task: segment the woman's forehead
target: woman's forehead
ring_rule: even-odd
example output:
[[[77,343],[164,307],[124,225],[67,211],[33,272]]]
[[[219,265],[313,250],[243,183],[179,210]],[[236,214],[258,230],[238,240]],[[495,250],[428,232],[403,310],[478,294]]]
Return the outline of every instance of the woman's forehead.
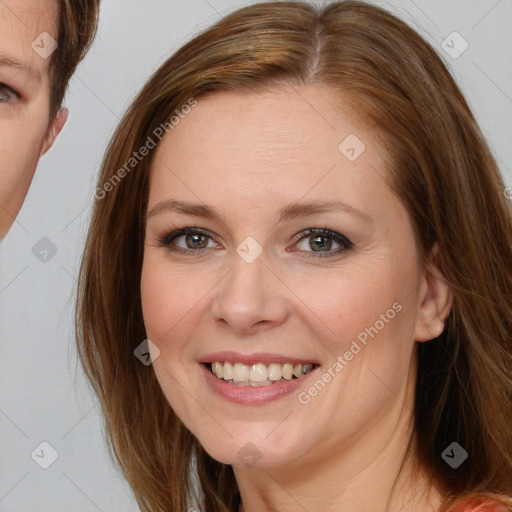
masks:
[[[206,168],[210,172],[230,169],[262,174],[286,167],[300,166],[329,169],[342,158],[350,163],[353,168],[357,166],[356,160],[366,151],[377,154],[379,150],[371,134],[363,128],[363,123],[355,115],[350,115],[351,105],[347,103],[347,108],[336,104],[335,93],[329,89],[318,87],[289,87],[256,95],[227,92],[216,93],[197,100],[197,106],[178,122],[160,144],[153,167],[159,167],[163,162],[179,161],[182,167]]]

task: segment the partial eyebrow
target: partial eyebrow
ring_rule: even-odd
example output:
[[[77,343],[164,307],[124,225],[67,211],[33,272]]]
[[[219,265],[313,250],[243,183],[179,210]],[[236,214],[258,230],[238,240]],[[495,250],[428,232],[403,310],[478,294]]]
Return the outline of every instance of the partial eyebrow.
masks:
[[[35,78],[40,78],[41,74],[40,71],[34,68],[28,63],[6,55],[0,55],[0,67],[7,67],[15,69],[21,71],[25,72],[31,75]]]
[[[332,201],[313,201],[306,203],[294,203],[287,206],[279,211],[279,215],[278,222],[281,222],[301,217],[310,216],[331,212],[337,210],[356,217],[368,224],[373,224],[373,220],[371,216],[364,212],[356,208],[341,201],[334,200]],[[147,219],[163,213],[175,212],[214,220],[222,218],[215,208],[209,206],[196,203],[178,201],[173,199],[167,199],[156,204],[146,216]]]

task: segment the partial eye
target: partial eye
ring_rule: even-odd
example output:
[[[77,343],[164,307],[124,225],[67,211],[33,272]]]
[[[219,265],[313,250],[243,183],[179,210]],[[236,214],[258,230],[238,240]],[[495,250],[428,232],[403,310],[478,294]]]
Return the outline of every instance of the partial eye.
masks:
[[[8,86],[2,83],[0,83],[0,102],[7,103],[15,100],[20,98],[21,96],[15,90]]]

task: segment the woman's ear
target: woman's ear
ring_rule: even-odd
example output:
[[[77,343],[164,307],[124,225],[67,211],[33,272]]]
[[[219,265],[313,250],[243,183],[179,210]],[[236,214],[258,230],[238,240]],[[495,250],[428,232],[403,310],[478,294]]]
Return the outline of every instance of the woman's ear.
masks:
[[[61,131],[68,117],[69,112],[68,109],[61,109],[58,113],[55,120],[52,125],[43,143],[41,150],[40,156],[43,156],[52,146],[55,140]]]
[[[418,307],[418,313],[414,339],[419,342],[428,341],[437,337],[443,332],[446,319],[450,312],[453,302],[453,293],[451,288],[446,281],[437,266],[437,259],[439,252],[439,247],[437,241],[432,250],[429,263],[424,271],[420,288]]]

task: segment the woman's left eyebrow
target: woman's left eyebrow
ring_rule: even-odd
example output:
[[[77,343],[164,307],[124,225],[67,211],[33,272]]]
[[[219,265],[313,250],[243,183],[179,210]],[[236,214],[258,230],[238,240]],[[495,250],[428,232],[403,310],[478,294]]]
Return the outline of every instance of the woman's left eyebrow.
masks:
[[[327,213],[334,211],[342,211],[347,214],[357,217],[364,222],[368,224],[373,224],[373,220],[371,216],[365,212],[341,201],[335,200],[330,201],[311,201],[307,203],[294,203],[287,206],[279,212],[278,222],[301,217],[317,215]],[[159,214],[173,212],[216,220],[222,220],[221,216],[214,207],[203,204],[179,201],[172,199],[167,199],[156,204],[146,215],[146,219]]]

